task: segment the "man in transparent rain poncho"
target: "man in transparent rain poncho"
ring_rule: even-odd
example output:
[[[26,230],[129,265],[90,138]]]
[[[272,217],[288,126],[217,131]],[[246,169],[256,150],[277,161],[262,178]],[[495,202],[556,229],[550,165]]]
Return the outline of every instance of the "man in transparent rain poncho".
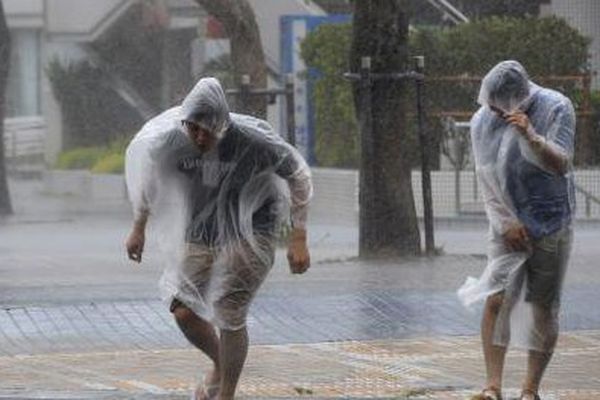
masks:
[[[566,97],[555,91],[540,87],[530,81],[524,68],[516,60],[498,63],[483,79],[478,102],[482,105],[471,121],[471,135],[476,169],[490,226],[490,238],[488,250],[488,265],[479,280],[469,278],[459,291],[459,297],[468,306],[479,300],[485,300],[481,331],[487,375],[487,386],[475,399],[495,400],[501,398],[501,385],[506,348],[510,342],[524,347],[529,350],[526,376],[523,383],[521,399],[537,400],[540,381],[553,353],[558,334],[558,315],[562,283],[571,247],[572,235],[571,222],[574,211],[574,185],[571,167],[574,147],[575,118],[572,104]]]
[[[180,106],[168,110],[146,123],[128,146],[126,158],[126,176],[129,193],[134,209],[134,225],[126,243],[128,257],[140,263],[144,246],[145,228],[149,215],[166,259],[166,267],[160,282],[161,295],[168,303],[178,325],[187,339],[211,359],[214,367],[204,378],[191,398],[198,399],[232,399],[246,357],[248,344],[246,317],[250,303],[273,264],[276,234],[291,201],[291,229],[288,257],[292,273],[303,273],[309,268],[309,255],[306,242],[307,207],[313,191],[309,168],[298,152],[279,137],[265,121],[248,116],[230,113],[221,84],[215,78],[204,78],[199,81]]]

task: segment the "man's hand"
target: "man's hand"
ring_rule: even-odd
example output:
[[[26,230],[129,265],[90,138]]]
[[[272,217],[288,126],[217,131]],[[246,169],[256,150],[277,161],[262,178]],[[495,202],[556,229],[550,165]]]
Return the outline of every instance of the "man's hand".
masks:
[[[506,114],[504,118],[506,122],[516,127],[518,132],[523,136],[527,136],[529,130],[530,124],[529,118],[523,111],[517,111],[509,114]]]
[[[125,243],[129,259],[141,263],[142,259],[142,255],[144,247],[145,241],[145,235],[144,230],[139,229],[134,227],[134,228],[129,235]]]
[[[508,229],[503,235],[505,243],[510,250],[515,251],[528,251],[531,247],[529,236],[524,226],[520,223],[516,223],[511,225]]]
[[[306,231],[303,229],[298,229],[296,228],[292,230],[288,247],[288,252],[287,256],[291,272],[295,274],[301,274],[307,271],[310,266],[310,256],[308,250],[306,241],[307,239]]]

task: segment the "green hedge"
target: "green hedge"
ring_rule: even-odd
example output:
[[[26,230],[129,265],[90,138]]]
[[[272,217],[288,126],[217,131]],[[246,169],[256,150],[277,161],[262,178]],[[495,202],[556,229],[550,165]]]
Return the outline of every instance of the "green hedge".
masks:
[[[495,17],[449,28],[423,28],[411,32],[410,43],[410,54],[426,56],[426,71],[428,76],[463,75],[481,76],[500,61],[507,59],[517,59],[525,65],[534,80],[539,76],[580,74],[587,63],[589,41],[559,18],[519,18]],[[316,156],[318,165],[332,167],[354,167],[358,166],[359,137],[350,84],[341,75],[349,70],[348,58],[351,41],[352,29],[350,24],[337,25],[323,25],[311,33],[302,44],[302,55],[308,66],[317,71],[309,76],[314,85],[313,97],[316,113]],[[450,83],[427,82],[427,111],[452,110],[476,111],[476,100],[479,83]],[[430,117],[427,123],[435,143],[439,142],[441,131],[440,119]],[[565,84],[556,88],[575,98],[575,88],[574,84]],[[415,123],[410,122],[411,129],[409,133],[416,147]],[[418,152],[415,146],[413,165],[418,165]]]
[[[107,153],[104,157],[100,158],[93,166],[90,170],[94,173],[103,173],[116,174],[123,173],[124,169],[124,155],[120,153]]]
[[[80,147],[82,148],[77,148],[60,153],[56,162],[55,167],[57,169],[91,169],[106,153],[108,149],[101,147]]]
[[[83,147],[76,148],[62,152],[59,156],[55,165],[55,169],[87,169],[94,173],[109,173],[116,174],[123,173],[124,169],[125,152],[127,145],[130,141],[130,137],[125,137],[114,141],[107,146]]]

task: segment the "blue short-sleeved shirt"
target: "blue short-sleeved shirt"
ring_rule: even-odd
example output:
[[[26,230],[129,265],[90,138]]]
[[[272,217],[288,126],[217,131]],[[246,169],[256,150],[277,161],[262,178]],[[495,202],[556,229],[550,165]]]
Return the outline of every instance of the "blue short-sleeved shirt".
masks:
[[[554,233],[570,222],[574,211],[574,180],[570,171],[566,174],[558,174],[543,169],[527,160],[520,154],[521,150],[516,142],[508,151],[507,189],[516,210],[518,218],[526,227],[533,238],[539,238]],[[572,158],[574,147],[574,139],[575,121],[574,112],[570,101],[558,92],[547,89],[542,89],[534,95],[529,106],[525,111],[536,133],[545,137],[547,141],[551,142],[568,156]]]

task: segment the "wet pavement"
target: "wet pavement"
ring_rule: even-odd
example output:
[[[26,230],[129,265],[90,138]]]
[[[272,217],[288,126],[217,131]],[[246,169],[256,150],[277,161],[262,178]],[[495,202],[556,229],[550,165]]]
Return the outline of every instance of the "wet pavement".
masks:
[[[478,334],[479,310],[464,310],[454,293],[468,275],[479,275],[485,263],[485,222],[477,221],[467,224],[439,224],[436,238],[447,254],[441,257],[372,262],[356,261],[357,229],[350,224],[312,221],[309,232],[314,266],[306,276],[294,276],[288,273],[283,252],[279,250],[275,268],[256,299],[249,320],[251,350],[239,393],[244,398],[377,398],[446,399],[465,398],[479,388],[484,376]],[[94,204],[77,199],[45,197],[35,182],[14,182],[17,215],[0,222],[0,398],[111,399],[185,399],[207,362],[188,346],[156,292],[161,263],[150,242],[142,267],[126,261],[121,245],[130,223],[129,211],[121,204]],[[545,382],[545,399],[600,399],[600,307],[596,307],[600,285],[598,229],[589,223],[577,230],[575,248],[567,279],[561,321],[563,333]],[[515,394],[526,363],[523,353],[511,351],[507,365],[507,394]]]
[[[473,336],[427,336],[413,339],[366,341],[345,341],[274,345],[252,345],[239,388],[239,398],[383,398],[406,399],[465,399],[477,390],[484,377],[479,341]],[[102,399],[187,399],[202,370],[208,369],[207,361],[186,346],[168,349],[107,351],[89,351],[73,353],[53,353],[24,356],[0,357],[1,398]],[[554,359],[548,370],[542,393],[544,399],[599,399],[600,391],[597,369],[600,362],[600,331],[566,332],[561,336]],[[519,382],[524,373],[525,359],[521,352],[509,352],[507,359],[505,395],[517,396]]]

